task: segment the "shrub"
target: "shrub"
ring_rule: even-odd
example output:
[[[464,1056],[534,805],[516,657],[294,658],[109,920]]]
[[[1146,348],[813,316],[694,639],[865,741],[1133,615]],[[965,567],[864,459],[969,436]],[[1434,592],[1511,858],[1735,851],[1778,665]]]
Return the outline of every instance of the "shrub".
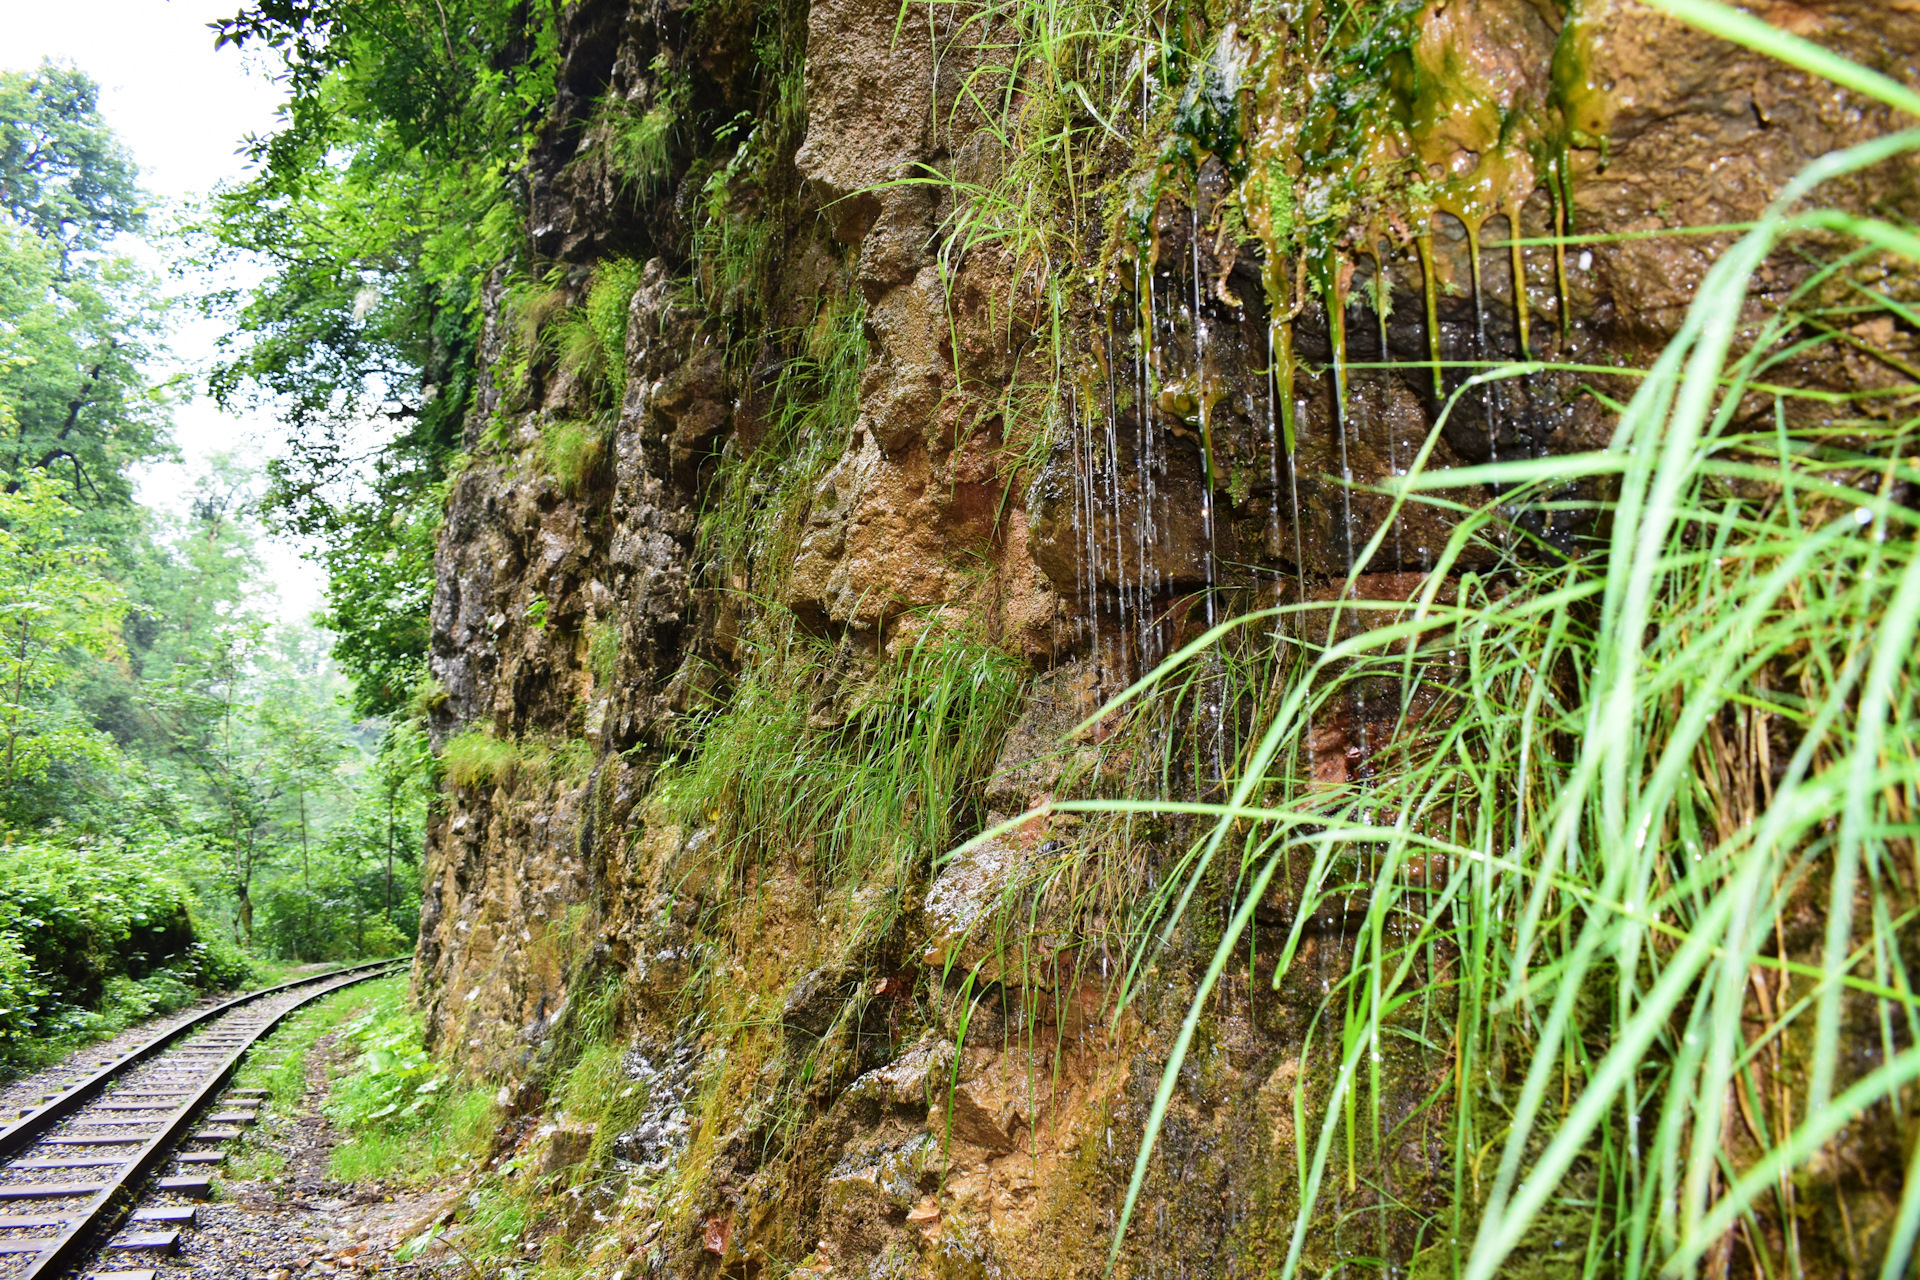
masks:
[[[134,849],[36,844],[15,845],[0,866],[0,929],[17,935],[39,973],[75,1004],[93,1005],[101,1001],[108,978],[123,974],[139,978],[187,951],[194,939],[185,890]]]
[[[0,1062],[11,1060],[31,1037],[37,1025],[37,1018],[47,997],[47,987],[34,974],[31,960],[14,933],[0,931]]]
[[[33,842],[11,845],[0,860],[0,1067],[17,1067],[62,1050],[76,1040],[114,1033],[131,1022],[184,1007],[205,991],[240,984],[251,976],[247,962],[228,941],[198,939],[187,890],[160,868],[150,850],[123,844],[77,845]]]

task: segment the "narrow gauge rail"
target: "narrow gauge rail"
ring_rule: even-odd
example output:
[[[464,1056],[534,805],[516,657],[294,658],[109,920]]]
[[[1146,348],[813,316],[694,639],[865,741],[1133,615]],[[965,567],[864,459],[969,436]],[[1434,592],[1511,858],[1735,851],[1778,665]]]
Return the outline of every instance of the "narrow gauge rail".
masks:
[[[52,1280],[103,1244],[147,1178],[183,1139],[216,1142],[238,1136],[239,1129],[216,1127],[189,1132],[202,1119],[215,1127],[251,1122],[251,1110],[199,1117],[201,1110],[218,1096],[248,1049],[298,1008],[340,988],[394,971],[404,957],[340,969],[230,999],[115,1058],[79,1056],[96,1069],[0,1130],[0,1280]],[[178,1240],[172,1225],[191,1220],[191,1208],[161,1208],[134,1214],[134,1225],[164,1228],[126,1237],[122,1244],[165,1251]],[[180,1156],[184,1167],[200,1171],[155,1181],[157,1189],[191,1198],[205,1197],[208,1179],[204,1171],[221,1158],[217,1152],[189,1152]]]

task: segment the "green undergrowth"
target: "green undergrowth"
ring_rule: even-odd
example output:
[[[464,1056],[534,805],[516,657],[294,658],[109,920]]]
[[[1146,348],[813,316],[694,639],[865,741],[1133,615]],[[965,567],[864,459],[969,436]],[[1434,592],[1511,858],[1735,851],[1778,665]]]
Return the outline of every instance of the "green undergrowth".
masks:
[[[692,282],[702,303],[715,314],[753,317],[764,307],[768,287],[776,282],[776,251],[782,231],[793,224],[797,210],[785,163],[803,139],[806,126],[804,67],[799,52],[805,43],[790,34],[805,21],[800,7],[781,2],[768,7],[775,16],[773,26],[789,31],[787,38],[756,41],[765,104],[757,112],[743,112],[714,131],[716,162],[701,184],[692,239]]]
[[[625,393],[627,375],[626,336],[629,309],[644,272],[644,264],[634,259],[615,257],[598,262],[582,284],[568,285],[559,266],[541,283],[522,281],[509,289],[505,308],[510,341],[495,374],[514,394],[525,394],[535,369],[547,365],[560,377],[573,379],[582,387],[585,415],[554,417],[543,422],[537,442],[529,452],[533,465],[556,479],[567,497],[581,496],[605,467],[614,419]],[[495,449],[509,446],[497,431],[490,439]],[[504,428],[508,416],[497,415],[493,427]]]
[[[595,265],[582,303],[559,319],[553,339],[561,369],[587,380],[605,405],[617,407],[624,395],[626,380],[626,340],[629,307],[641,281],[645,264],[631,258],[608,258]]]
[[[451,787],[480,787],[503,782],[512,776],[520,761],[520,749],[514,741],[496,737],[482,729],[472,729],[450,738],[443,747],[439,757],[443,780]]]
[[[464,1198],[457,1213],[457,1225],[434,1225],[401,1245],[394,1255],[397,1262],[406,1266],[440,1243],[469,1270],[483,1274],[494,1273],[512,1263],[526,1262],[521,1246],[536,1217],[531,1199],[500,1178],[491,1176],[481,1180]],[[544,1265],[538,1271],[544,1277],[562,1274]]]
[[[253,980],[252,967],[231,943],[199,926],[189,892],[167,868],[166,852],[121,843],[67,844],[38,840],[14,842],[0,854],[0,1077],[55,1060],[80,1045],[111,1036],[140,1021],[180,1010],[210,992],[242,986]]]
[[[487,1089],[461,1086],[424,1048],[419,1014],[407,1005],[404,977],[369,983],[352,1020],[341,1026],[335,1053],[347,1065],[335,1073],[324,1111],[330,1121],[348,1137],[333,1149],[328,1166],[332,1176],[344,1182],[425,1183],[465,1167],[487,1152],[496,1128],[497,1110]]]
[[[564,1216],[586,1195],[603,1197],[624,1189],[623,1175],[610,1170],[612,1140],[638,1122],[649,1100],[646,1086],[630,1079],[623,1067],[624,1050],[614,1027],[620,983],[582,979],[583,989],[572,995],[544,1054],[541,1069],[549,1083],[547,1123],[523,1146],[480,1170],[476,1158],[487,1151],[500,1117],[476,1092],[441,1103],[438,1125],[472,1133],[462,1153],[456,1144],[443,1149],[453,1158],[420,1149],[411,1122],[367,1150],[383,1163],[379,1178],[401,1161],[420,1164],[442,1177],[464,1165],[473,1173],[450,1226],[431,1228],[401,1247],[397,1260],[408,1262],[441,1240],[467,1265],[484,1269],[526,1260],[526,1241],[540,1238],[539,1274],[551,1277],[582,1275],[581,1249],[570,1231],[554,1231],[556,1212]],[[547,1140],[557,1130],[567,1134],[591,1134],[583,1144],[569,1148],[571,1161],[560,1164]],[[405,1091],[390,1088],[359,1103],[363,1110],[376,1101],[382,1111],[404,1101]],[[425,1086],[412,1092],[417,1103]]]
[[[725,705],[703,717],[682,760],[667,765],[654,785],[653,802],[687,831],[704,830],[703,852],[680,891],[704,903],[698,966],[682,987],[682,1011],[723,1029],[725,1051],[686,1110],[709,1118],[654,1196],[683,1215],[726,1131],[710,1117],[744,1117],[770,1160],[799,1134],[814,1091],[826,1080],[851,1079],[883,1030],[861,1026],[870,984],[829,975],[824,1035],[796,1049],[780,1029],[780,1010],[802,968],[855,978],[878,962],[914,886],[931,874],[933,858],[981,822],[980,790],[1026,697],[1025,666],[965,627],[926,618],[919,639],[890,656],[862,658],[808,635],[777,607],[764,604],[743,669]],[[570,1178],[580,1186],[598,1176],[607,1142],[636,1122],[648,1100],[645,1088],[623,1078],[621,1049],[583,1034],[583,1048],[560,1077],[555,1096],[566,1119],[596,1125],[590,1157]],[[834,926],[794,945],[762,946],[753,921],[763,910],[784,918],[797,904],[767,900],[768,886],[788,877]]]
[[[804,205],[791,161],[807,129],[805,66],[808,7],[793,0],[770,0],[752,5],[754,103],[750,109],[703,122],[711,131],[708,152],[691,165],[686,184],[693,189],[690,282],[697,299],[730,330],[749,360],[761,343],[770,304],[779,292],[781,250],[805,232],[814,210]],[[718,31],[740,20],[747,5],[722,3],[705,6],[702,16]]]
[[[231,1081],[232,1088],[258,1088],[266,1090],[263,1111],[266,1131],[279,1130],[295,1116],[307,1093],[309,1057],[316,1043],[351,1019],[362,1016],[374,999],[369,987],[403,984],[405,979],[386,979],[373,984],[361,984],[324,999],[296,1013],[248,1053]],[[252,1130],[222,1169],[226,1177],[242,1180],[263,1180],[277,1175],[284,1169],[284,1157],[260,1140],[265,1132]]]
[[[564,266],[556,266],[541,280],[518,279],[507,288],[504,309],[509,341],[494,374],[512,394],[525,394],[535,369],[544,365],[584,385],[585,400],[600,411],[617,409],[624,395],[626,380],[626,333],[629,307],[642,279],[645,264],[635,259],[615,257],[599,261],[583,279],[570,282]]]
[[[586,665],[592,674],[595,688],[603,691],[611,688],[617,671],[619,657],[620,633],[618,622],[610,617],[593,623],[587,628]]]
[[[589,1177],[607,1164],[615,1137],[632,1129],[644,1116],[648,1101],[647,1087],[630,1079],[624,1067],[625,1051],[621,1045],[604,1043],[587,1048],[564,1074],[554,1099],[565,1122],[593,1129],[593,1136],[584,1159],[572,1168],[574,1178]]]

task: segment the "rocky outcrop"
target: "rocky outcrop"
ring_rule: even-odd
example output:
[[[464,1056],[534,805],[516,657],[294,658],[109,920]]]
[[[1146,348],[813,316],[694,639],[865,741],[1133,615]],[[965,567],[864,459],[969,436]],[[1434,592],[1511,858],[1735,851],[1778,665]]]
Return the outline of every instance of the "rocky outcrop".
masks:
[[[1000,132],[1011,18],[865,0],[774,6],[763,20],[664,0],[596,0],[564,7],[558,95],[527,175],[538,272],[561,264],[553,314],[590,302],[600,263],[643,263],[626,314],[620,398],[527,336],[526,280],[492,282],[479,391],[436,562],[432,660],[438,742],[478,733],[511,745],[517,764],[449,789],[432,827],[416,986],[438,1049],[493,1082],[523,1120],[546,1105],[590,994],[641,1106],[607,1146],[622,1186],[594,1264],[625,1275],[1098,1275],[1153,1094],[1205,959],[1204,930],[1131,950],[1126,914],[1150,895],[1189,831],[1171,824],[1136,842],[1047,806],[1114,767],[1107,721],[1066,737],[1145,667],[1206,626],[1204,599],[1405,602],[1420,593],[1452,526],[1443,506],[1399,511],[1376,489],[1429,444],[1428,467],[1537,455],[1604,440],[1606,374],[1541,376],[1462,396],[1458,363],[1540,353],[1596,367],[1657,349],[1726,236],[1636,239],[1522,256],[1518,312],[1511,255],[1473,244],[1565,224],[1623,232],[1751,219],[1808,158],[1882,130],[1884,112],[1630,3],[1455,0],[1407,10],[1410,49],[1462,69],[1453,100],[1415,102],[1407,137],[1442,180],[1483,176],[1505,120],[1554,111],[1574,201],[1558,206],[1538,173],[1489,208],[1456,202],[1390,253],[1350,238],[1328,281],[1267,257],[1226,163],[1193,139],[1088,143],[1071,204],[1021,213],[984,202],[1015,163]],[[1328,1048],[1308,1035],[1350,952],[1344,915],[1296,921],[1294,886],[1276,883],[1258,915],[1257,954],[1275,954],[1300,923],[1300,951],[1281,989],[1229,976],[1175,1096],[1120,1265],[1126,1275],[1249,1275],[1285,1257],[1299,1144],[1294,1089],[1328,1071]],[[840,771],[907,695],[889,682],[920,647],[957,634],[1026,673],[1025,711],[977,722],[999,764],[938,794],[950,845],[852,866],[837,840],[858,815],[831,812],[788,845],[791,809],[843,794],[800,775],[773,797],[699,772],[712,725],[782,671],[759,727],[830,745]],[[1378,1061],[1397,1204],[1435,1213],[1454,1192],[1428,1058],[1393,1046]],[[1874,4],[1778,5],[1767,12],[1896,73],[1920,54],[1920,24],[1887,24]],[[1313,724],[1314,778],[1335,786],[1393,729],[1346,707]],[[669,102],[691,103],[648,182],[620,177],[613,131]],[[556,1119],[532,1163],[548,1171],[585,1157],[597,1131]],[[1427,1243],[1384,1209],[1364,1248],[1408,1265]],[[1917,174],[1905,160],[1835,194],[1914,201]],[[889,821],[906,849],[932,792],[907,789]],[[1306,1245],[1314,1267],[1360,1250],[1333,1228]],[[1385,549],[1352,590],[1340,586],[1358,549],[1378,532]],[[1849,388],[1879,373],[1820,365],[1797,376]],[[1293,128],[1247,87],[1245,128]],[[1135,126],[1086,99],[1088,137]],[[1352,215],[1384,236],[1402,207]],[[1783,290],[1809,270],[1784,256],[1771,269]]]

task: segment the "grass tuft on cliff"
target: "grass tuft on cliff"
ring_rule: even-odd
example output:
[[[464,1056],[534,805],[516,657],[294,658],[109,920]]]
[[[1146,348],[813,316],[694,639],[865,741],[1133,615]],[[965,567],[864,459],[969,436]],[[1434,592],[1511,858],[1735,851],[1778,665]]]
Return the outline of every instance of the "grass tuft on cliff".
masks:
[[[448,739],[439,757],[443,779],[450,787],[481,787],[502,783],[510,778],[520,758],[520,751],[516,743],[498,738],[483,729],[471,729]]]
[[[548,423],[542,433],[540,449],[545,469],[559,481],[563,493],[571,498],[577,496],[585,490],[607,456],[608,426],[603,422],[584,422],[562,420]]]
[[[929,621],[918,639],[896,656],[881,659],[847,706],[832,706],[833,673],[845,660],[775,611],[730,702],[705,723],[691,760],[661,785],[685,823],[710,828],[728,865],[737,868],[771,850],[804,850],[822,885],[903,884],[915,868],[950,846],[964,823],[978,782],[988,776],[1025,692],[1025,671],[1016,660],[965,632]]]
[[[486,730],[475,727],[448,739],[438,759],[442,776],[448,786],[482,788],[492,786],[542,785],[555,779],[574,786],[584,781],[593,767],[593,754],[590,745],[579,739],[502,739]]]
[[[750,388],[764,408],[752,439],[731,436],[723,449],[717,475],[706,493],[696,537],[696,560],[702,573],[716,586],[757,597],[777,595],[780,578],[790,566],[799,536],[799,526],[824,471],[849,448],[858,413],[859,385],[868,363],[865,305],[858,291],[846,290],[821,302],[809,327],[783,336],[797,347],[797,355],[781,363],[769,386]]]

